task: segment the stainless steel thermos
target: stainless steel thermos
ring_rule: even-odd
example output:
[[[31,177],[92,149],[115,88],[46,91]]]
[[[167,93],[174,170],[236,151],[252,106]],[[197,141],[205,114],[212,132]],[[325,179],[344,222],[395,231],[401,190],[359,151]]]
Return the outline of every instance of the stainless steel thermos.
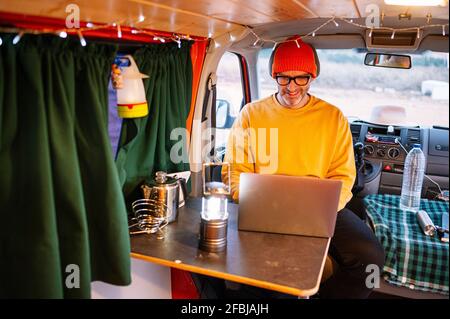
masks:
[[[436,227],[433,222],[430,218],[426,211],[422,210],[417,211],[417,216],[418,222],[421,228],[425,235],[430,236],[434,236],[436,231]]]

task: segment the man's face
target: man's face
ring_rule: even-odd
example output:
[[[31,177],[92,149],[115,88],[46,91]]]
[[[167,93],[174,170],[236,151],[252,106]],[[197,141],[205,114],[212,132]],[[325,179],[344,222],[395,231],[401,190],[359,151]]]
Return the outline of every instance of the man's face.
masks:
[[[298,85],[293,79],[286,85],[281,85],[278,80],[277,82],[279,97],[279,101],[283,106],[290,107],[294,107],[300,104],[305,99],[310,87],[313,77],[304,85]],[[287,71],[276,74],[276,77],[283,76],[292,78],[296,77],[307,77],[312,75],[305,72],[299,71]],[[301,79],[296,81],[302,83],[300,82],[305,81]]]

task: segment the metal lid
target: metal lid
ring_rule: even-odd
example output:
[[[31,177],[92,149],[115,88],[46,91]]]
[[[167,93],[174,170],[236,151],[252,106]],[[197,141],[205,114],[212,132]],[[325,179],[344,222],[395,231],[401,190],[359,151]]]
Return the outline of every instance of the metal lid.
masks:
[[[150,182],[151,185],[154,186],[174,186],[178,185],[177,179],[169,176],[167,176],[167,173],[163,171],[159,171],[155,173],[155,179]]]

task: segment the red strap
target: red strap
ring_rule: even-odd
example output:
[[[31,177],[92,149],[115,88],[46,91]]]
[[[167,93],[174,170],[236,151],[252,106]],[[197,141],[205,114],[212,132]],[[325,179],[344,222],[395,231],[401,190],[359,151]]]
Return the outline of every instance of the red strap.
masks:
[[[190,272],[173,268],[171,268],[171,281],[172,299],[199,299],[199,294],[196,287],[191,275]]]

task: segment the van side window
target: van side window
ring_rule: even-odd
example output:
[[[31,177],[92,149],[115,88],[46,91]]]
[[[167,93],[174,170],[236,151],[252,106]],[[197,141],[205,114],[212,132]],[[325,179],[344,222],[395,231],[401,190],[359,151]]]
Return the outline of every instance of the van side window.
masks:
[[[229,132],[231,127],[241,108],[244,103],[244,98],[240,63],[238,55],[228,52],[226,52],[222,57],[219,63],[217,71],[217,90],[216,113],[216,139],[215,143],[216,153],[219,158],[222,159],[224,154]]]

